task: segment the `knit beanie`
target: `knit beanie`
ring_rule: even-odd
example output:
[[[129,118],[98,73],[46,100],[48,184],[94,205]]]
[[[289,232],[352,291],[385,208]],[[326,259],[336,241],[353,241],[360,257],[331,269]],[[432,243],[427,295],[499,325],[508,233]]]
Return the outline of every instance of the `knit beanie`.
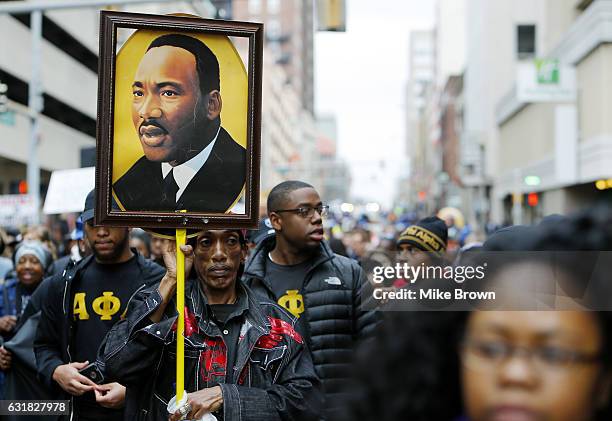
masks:
[[[15,265],[19,262],[20,258],[25,255],[32,255],[36,257],[44,269],[47,265],[47,255],[43,246],[39,241],[24,241],[17,249],[15,255]]]
[[[409,226],[406,230],[402,232],[397,241],[397,245],[406,244],[410,244],[420,250],[428,252],[432,252],[440,254],[444,253],[447,245],[448,233],[447,227],[444,221],[437,217],[433,216],[422,219],[414,225]]]

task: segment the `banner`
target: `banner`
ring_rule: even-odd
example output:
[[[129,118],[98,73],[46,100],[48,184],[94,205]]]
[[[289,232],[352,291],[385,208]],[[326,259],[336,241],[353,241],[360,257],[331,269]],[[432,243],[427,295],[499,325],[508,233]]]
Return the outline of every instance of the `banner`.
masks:
[[[36,210],[32,197],[28,195],[0,195],[0,226],[11,227],[18,227],[22,225],[30,225],[35,222]]]

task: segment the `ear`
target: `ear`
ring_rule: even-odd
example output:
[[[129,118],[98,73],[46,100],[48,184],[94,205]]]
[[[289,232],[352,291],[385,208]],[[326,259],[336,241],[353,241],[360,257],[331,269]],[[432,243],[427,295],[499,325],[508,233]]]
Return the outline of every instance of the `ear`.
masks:
[[[248,253],[248,247],[245,242],[245,244],[241,246],[241,262],[243,265],[246,261],[246,260]]]
[[[269,215],[270,222],[275,231],[282,231],[282,221],[281,217],[278,213],[272,212]]]
[[[207,118],[212,121],[219,117],[222,107],[222,101],[220,93],[218,90],[212,90],[207,96],[208,101],[207,104]]]

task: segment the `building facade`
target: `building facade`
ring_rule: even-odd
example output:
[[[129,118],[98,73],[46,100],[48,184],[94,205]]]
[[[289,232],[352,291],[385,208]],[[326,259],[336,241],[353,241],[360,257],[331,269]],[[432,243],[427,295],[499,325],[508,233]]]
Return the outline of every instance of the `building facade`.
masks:
[[[603,189],[596,181],[612,179],[612,127],[609,116],[612,111],[612,87],[610,80],[612,69],[612,0],[583,1],[571,0],[547,0],[540,3],[547,17],[537,29],[539,39],[537,57],[558,64],[557,77],[574,77],[575,96],[562,101],[540,100],[526,101],[522,99],[518,87],[524,80],[522,74],[516,74],[512,84],[497,104],[495,120],[499,128],[499,175],[496,179],[495,199],[504,210],[505,216],[517,223],[532,222],[550,213],[565,213],[591,206],[600,201],[612,202],[612,189],[604,183]],[[531,192],[531,204],[523,199]]]
[[[81,152],[95,147],[97,80],[97,11],[82,10],[77,13],[73,11],[51,12],[43,14],[40,73],[42,81],[43,103],[36,154],[41,170],[41,185],[37,187],[44,193],[52,170],[81,167]],[[8,109],[0,115],[0,162],[0,194],[12,194],[25,193],[26,188],[24,183],[27,177],[27,165],[31,158],[30,136],[31,126],[28,104],[28,86],[32,73],[30,14],[18,15],[1,14],[0,22],[0,81],[7,85]]]
[[[400,180],[398,192],[399,202],[410,208],[416,208],[426,212],[430,206],[431,190],[433,185],[432,152],[428,127],[428,111],[427,106],[433,90],[435,73],[435,40],[433,31],[429,30],[422,31],[411,31],[408,56],[409,64],[409,78],[406,88],[406,158],[409,163],[409,169]]]
[[[468,0],[466,7],[466,68],[464,78],[464,128],[462,136],[463,147],[474,162],[466,162],[473,170],[465,182],[468,187],[468,193],[477,205],[476,211],[483,221],[492,221],[498,223],[509,222],[502,204],[498,199],[497,181],[500,170],[500,135],[495,113],[496,106],[513,84],[519,63],[531,60],[543,49],[545,39],[541,34],[541,29],[545,24],[547,16],[544,0],[501,0],[493,2],[482,0]]]

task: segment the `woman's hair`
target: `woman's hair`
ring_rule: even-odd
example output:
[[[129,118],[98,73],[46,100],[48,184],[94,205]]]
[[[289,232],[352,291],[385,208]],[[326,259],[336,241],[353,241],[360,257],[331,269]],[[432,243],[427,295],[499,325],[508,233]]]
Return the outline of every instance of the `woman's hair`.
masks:
[[[386,312],[384,320],[378,330],[376,338],[361,348],[357,355],[354,388],[355,392],[346,408],[347,419],[358,419],[362,421],[389,421],[402,419],[413,421],[453,421],[463,414],[460,374],[459,348],[470,312]],[[593,251],[612,250],[612,209],[605,207],[587,211],[568,218],[558,218],[554,221],[546,221],[532,230],[521,230],[522,251],[548,250],[563,251],[589,250]],[[612,374],[612,312],[599,311],[594,313],[598,318],[603,339],[602,360],[604,373]],[[495,251],[516,250],[516,238],[510,234],[507,240],[496,238]],[[596,414],[594,421],[612,420],[612,403],[609,398],[607,406]],[[589,279],[573,276],[573,280],[584,281]],[[574,269],[573,274],[581,273],[584,268]],[[569,271],[572,267],[568,264],[562,267]],[[514,264],[516,260],[508,260],[508,264]]]
[[[149,233],[140,228],[136,228],[131,230],[129,235],[130,239],[137,239],[141,241],[145,246],[150,256],[151,252],[151,237]]]
[[[461,332],[468,312],[395,312],[385,314],[385,319],[378,330],[376,338],[363,347],[358,353],[356,367],[355,393],[352,397],[346,419],[358,419],[362,421],[383,421],[406,420],[414,421],[453,420],[461,414],[461,396],[459,384],[459,362],[456,350],[461,337]]]

